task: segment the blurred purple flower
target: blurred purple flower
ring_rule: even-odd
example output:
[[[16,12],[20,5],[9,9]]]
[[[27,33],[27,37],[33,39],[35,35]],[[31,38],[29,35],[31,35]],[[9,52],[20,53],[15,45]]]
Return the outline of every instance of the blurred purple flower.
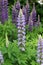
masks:
[[[7,19],[8,21],[8,1],[6,0],[0,0],[0,14],[1,12],[0,17],[1,18],[0,20],[3,24]]]
[[[19,0],[17,0],[15,7],[17,10],[20,10],[20,4]]]
[[[30,13],[30,7],[28,1],[29,0],[27,0],[26,5],[25,9],[26,7],[26,20],[27,24],[28,24]]]
[[[33,31],[33,25],[32,16],[32,12],[30,15],[28,25],[29,23],[29,31]]]
[[[1,19],[2,23],[4,23],[6,19],[5,18],[5,10],[3,9],[1,13]]]
[[[0,52],[0,64],[3,64],[4,61],[3,56],[1,50]]]
[[[16,24],[17,23],[16,19],[17,21],[17,12],[15,6],[15,4],[12,9],[12,22]]]
[[[25,17],[25,23],[27,19],[26,8],[23,6],[22,10]]]
[[[1,0],[0,1],[0,22],[1,20],[1,11],[2,9]]]
[[[8,0],[4,0],[4,4],[5,12],[5,17],[7,21],[8,19]]]
[[[33,26],[34,25],[35,27],[36,19],[36,15],[37,15],[35,7],[35,3],[33,3],[32,15]]]
[[[37,50],[37,62],[41,65],[43,65],[43,40],[41,36],[41,34],[39,37]]]
[[[41,23],[40,22],[40,15],[38,15],[38,21],[36,22],[36,26],[39,27]]]

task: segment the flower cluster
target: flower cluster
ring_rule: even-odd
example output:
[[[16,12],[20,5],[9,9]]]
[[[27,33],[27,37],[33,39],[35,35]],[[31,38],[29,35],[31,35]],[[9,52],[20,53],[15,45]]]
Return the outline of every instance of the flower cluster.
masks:
[[[25,17],[25,22],[28,26],[29,23],[29,30],[31,31],[33,28],[33,26],[37,26],[36,27],[40,26],[40,18],[38,14],[38,22],[37,19],[36,15],[37,17],[37,15],[35,7],[35,3],[33,3],[33,8],[31,14],[30,11],[30,6],[28,2],[28,0],[27,1],[25,7],[24,5],[22,9],[24,17]],[[7,19],[8,21],[8,0],[0,0],[0,20],[3,24]],[[19,0],[17,0],[16,5],[15,3],[12,9],[12,22],[16,24],[17,26],[17,20],[21,6]],[[31,19],[31,20],[30,21],[30,19]],[[30,27],[31,27],[31,28],[30,29]]]
[[[36,26],[40,26],[41,22],[40,24],[40,15],[38,15],[38,20],[36,24]]]
[[[1,50],[0,52],[0,64],[3,64],[4,61],[3,56]]]
[[[3,24],[7,19],[8,21],[8,1],[6,0],[0,0],[0,20]]]
[[[12,9],[12,22],[16,24],[17,16],[17,12],[15,6],[15,4]]]
[[[20,9],[20,4],[19,0],[16,2],[16,5],[15,3],[12,9],[12,22],[16,24],[17,24],[17,19]]]
[[[28,2],[28,0],[26,1],[26,5],[24,6],[23,7],[22,9],[23,13],[24,17],[25,15],[25,22],[28,26],[29,23],[29,30],[32,31],[33,29],[33,27],[37,27],[40,26],[40,16],[38,14],[38,21],[37,18],[37,14],[35,6],[35,3],[33,3],[33,8],[31,14],[30,11],[30,6]],[[13,5],[12,14],[12,20],[15,24],[16,23],[17,26],[17,19],[19,14],[20,8],[20,4],[19,0],[18,0],[14,6]]]
[[[0,22],[1,20],[1,9],[2,11],[1,6],[1,0],[0,1]]]
[[[22,10],[25,17],[25,23],[27,19],[26,15],[27,17],[26,12],[26,8],[23,6]]]
[[[8,0],[4,0],[4,4],[5,12],[5,17],[7,21],[8,19]]]
[[[17,10],[20,10],[20,4],[19,0],[17,0],[15,7]]]
[[[28,1],[29,0],[27,0],[25,8],[26,8],[26,24],[28,24],[30,13],[30,7]]]
[[[26,5],[25,7],[23,6],[22,10],[23,10],[23,13],[25,17],[25,21],[27,25],[29,20],[29,16],[30,16],[30,6],[29,6],[28,0],[27,0]],[[15,20],[14,20],[14,15],[16,17],[15,14],[17,15],[18,18],[18,16],[20,9],[21,8],[19,0],[16,2],[15,6],[13,8],[15,7],[16,10],[16,13],[14,13],[14,11],[13,10],[14,10],[14,9],[11,10],[13,11],[12,16],[13,17],[13,22],[15,22]],[[17,19],[17,18],[16,19]],[[16,22],[17,22],[17,21]]]
[[[41,65],[43,65],[43,40],[40,34],[38,42],[37,54],[37,62]]]
[[[31,14],[30,12],[29,23],[28,21],[29,26],[29,30],[32,31],[33,29],[33,27],[39,27],[41,23],[40,22],[40,15],[38,15],[38,20],[36,19],[37,13],[36,15],[35,3],[33,3],[33,8]]]
[[[17,27],[18,25],[18,45],[21,51],[25,51],[25,37],[26,39],[25,34],[25,18],[23,14],[21,8],[20,10],[17,21],[18,22]]]
[[[32,18],[32,14],[31,12],[29,19],[29,31],[33,31],[33,23]]]
[[[33,3],[32,15],[33,26],[34,24],[34,27],[37,21],[36,20],[37,13],[36,15],[35,3]]]

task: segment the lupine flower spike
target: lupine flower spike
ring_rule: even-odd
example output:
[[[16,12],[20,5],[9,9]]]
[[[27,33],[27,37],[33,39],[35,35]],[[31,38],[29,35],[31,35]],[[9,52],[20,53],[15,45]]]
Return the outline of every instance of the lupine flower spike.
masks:
[[[40,26],[41,22],[40,24],[40,15],[38,15],[38,17],[37,26]]]
[[[26,21],[26,8],[23,6],[22,10],[25,17],[25,23]]]
[[[18,24],[18,44],[19,48],[21,51],[25,51],[25,37],[26,39],[25,34],[25,15],[24,17],[23,13],[21,9],[20,10],[17,21],[18,22],[17,26]]]
[[[20,9],[20,1],[18,0],[17,1],[15,5],[16,10],[17,14],[17,18],[18,17]]]
[[[16,11],[15,4],[12,9],[12,22],[16,24],[17,20],[17,16],[18,16]]]
[[[5,36],[6,36],[6,46],[8,49],[9,42],[7,34],[7,32]]]
[[[27,0],[26,5],[26,20],[27,24],[28,24],[30,13],[30,7],[28,1],[29,0]]]
[[[37,54],[37,62],[40,64],[38,65],[43,65],[43,40],[41,36],[40,34],[38,42]]]
[[[20,10],[20,4],[19,0],[17,0],[15,7],[17,10]]]
[[[4,0],[0,0],[0,9],[1,15],[0,13],[1,21],[3,24],[5,20],[5,13],[4,4]]]
[[[1,2],[2,0],[0,0],[0,22],[1,20],[1,9],[2,11],[1,7],[2,9]]]
[[[6,0],[0,0],[0,14],[1,12],[0,17],[2,19],[0,19],[3,24],[7,19],[8,21],[8,1]]]
[[[32,15],[33,24],[35,27],[36,21],[36,17],[37,13],[36,15],[35,3],[33,3]]]
[[[31,12],[29,19],[29,24],[28,22],[29,26],[29,31],[33,31],[33,23],[32,18],[32,14]]]
[[[4,3],[5,15],[6,20],[8,20],[8,0],[4,0]]]
[[[4,62],[3,56],[1,50],[0,52],[0,65],[2,65]]]

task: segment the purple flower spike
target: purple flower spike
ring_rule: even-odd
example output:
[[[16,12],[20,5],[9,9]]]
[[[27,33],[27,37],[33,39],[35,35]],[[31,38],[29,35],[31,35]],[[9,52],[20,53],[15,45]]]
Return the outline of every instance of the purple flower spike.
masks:
[[[26,8],[23,6],[22,10],[24,15],[26,16]]]
[[[26,8],[23,6],[22,10],[25,17],[25,23],[26,21]]]
[[[21,9],[20,10],[17,21],[18,22],[17,26],[18,24],[18,45],[21,51],[25,51],[25,37],[26,39],[25,34],[25,15],[24,17],[23,13]]]
[[[36,17],[37,13],[36,15],[35,3],[33,3],[32,15],[33,24],[35,27],[36,21]]]
[[[3,64],[4,61],[3,56],[1,50],[0,52],[0,64]]]
[[[5,10],[3,9],[4,5],[3,7],[4,3],[4,0],[0,0],[0,20],[1,22],[5,21]]]
[[[1,20],[3,24],[5,21],[5,10],[3,8],[2,13],[1,17],[3,19]]]
[[[1,12],[2,8],[1,3],[2,0],[0,0],[0,22],[1,20]]]
[[[17,10],[20,10],[20,4],[19,0],[17,0],[15,7]]]
[[[7,19],[8,21],[8,1],[6,0],[0,0],[0,18],[1,18],[0,20],[3,24]]]
[[[37,26],[40,26],[41,22],[40,24],[40,15],[38,15],[38,17]]]
[[[15,6],[15,4],[12,9],[12,22],[16,24],[17,22],[17,12]]]
[[[8,19],[8,0],[4,0],[4,4],[5,8],[4,6],[5,10],[5,17],[7,21]]]
[[[28,24],[30,13],[30,7],[28,1],[29,0],[27,0],[26,5],[26,20],[27,24]]]
[[[29,23],[29,31],[33,31],[33,25],[32,16],[32,12],[30,15],[28,25]]]
[[[21,5],[20,7],[20,1],[18,0],[17,1],[15,5],[16,10],[17,14],[17,18],[18,17]]]
[[[43,40],[41,36],[41,34],[39,37],[37,50],[37,62],[41,65],[43,65]]]

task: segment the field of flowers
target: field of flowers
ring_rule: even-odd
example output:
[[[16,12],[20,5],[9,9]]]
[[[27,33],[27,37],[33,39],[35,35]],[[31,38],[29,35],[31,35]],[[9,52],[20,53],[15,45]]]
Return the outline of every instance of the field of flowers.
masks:
[[[33,4],[33,0],[32,2],[27,0],[25,1],[27,2],[23,1],[21,1],[17,0],[15,3],[15,0],[14,1],[12,0],[13,1],[5,0],[0,0],[0,65],[43,65],[43,5],[41,5],[35,2]]]

